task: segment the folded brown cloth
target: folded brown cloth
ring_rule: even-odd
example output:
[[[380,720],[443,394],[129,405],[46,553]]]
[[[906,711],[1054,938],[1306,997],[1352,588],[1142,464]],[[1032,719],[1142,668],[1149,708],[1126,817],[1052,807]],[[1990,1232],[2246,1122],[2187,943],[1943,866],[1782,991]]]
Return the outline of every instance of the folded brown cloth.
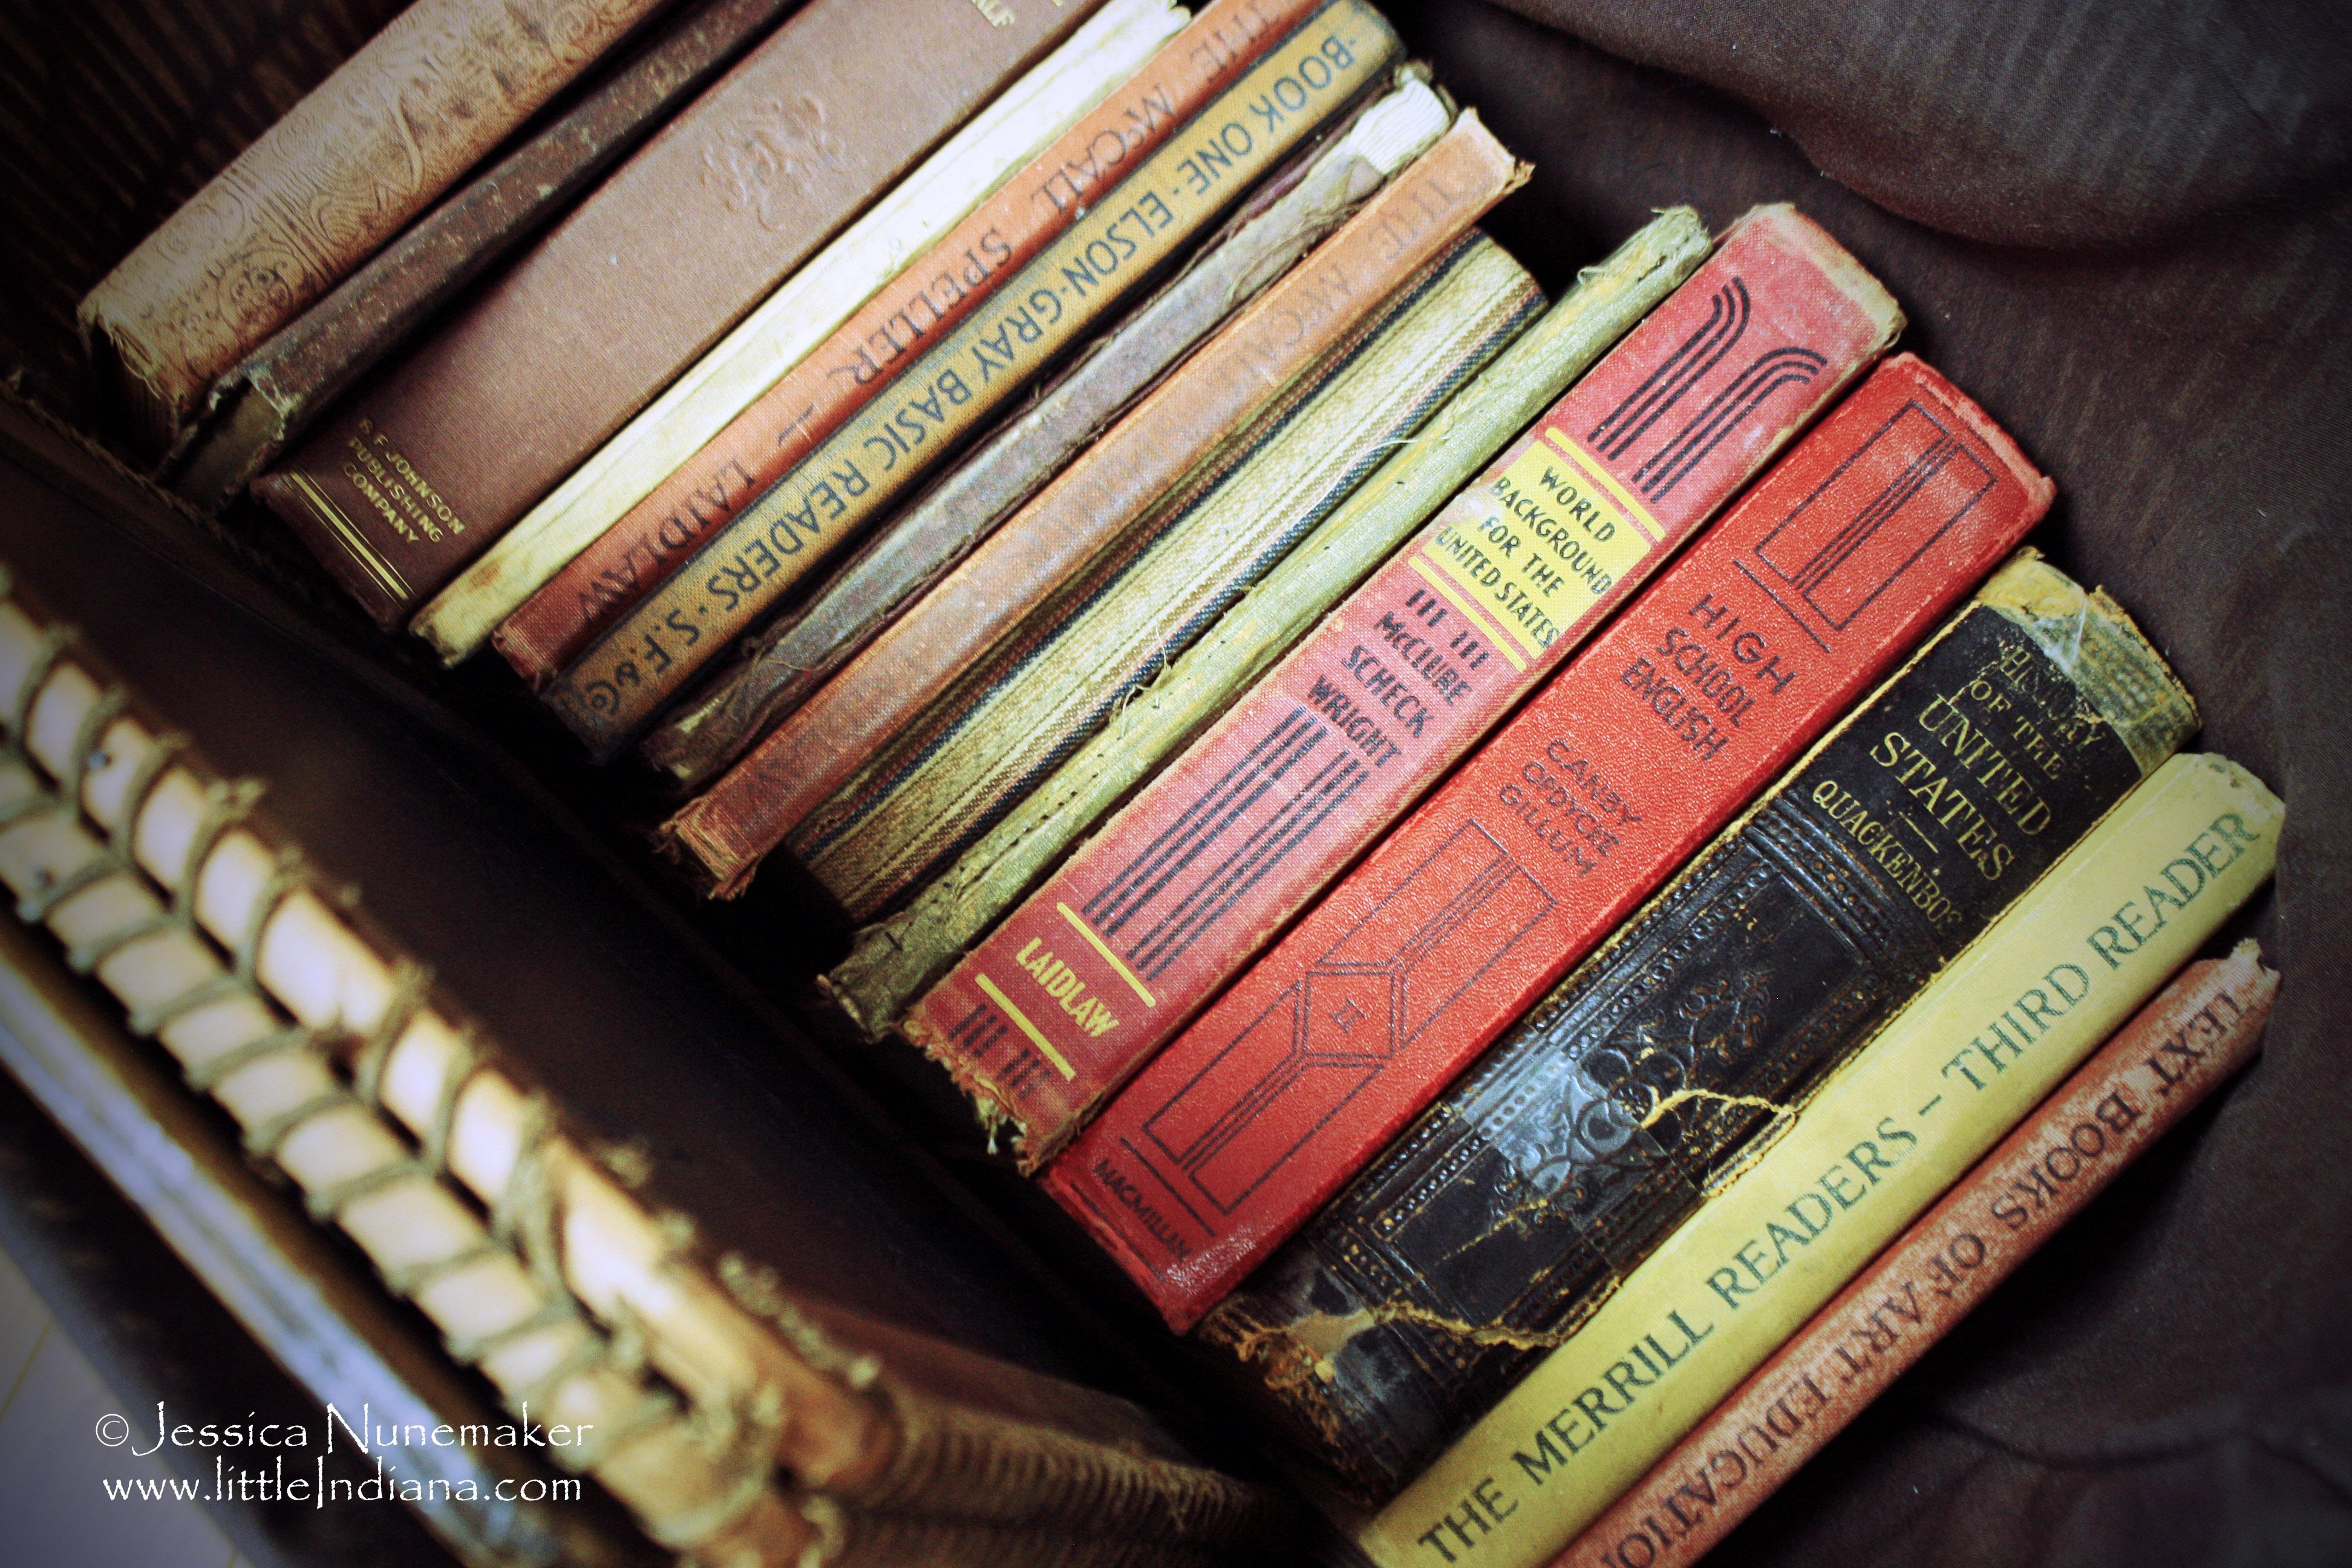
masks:
[[[2246,918],[2285,978],[2262,1063],[2063,1234],[1714,1555],[1714,1563],[2352,1563],[2352,1348],[2343,1296],[2351,1279],[2352,931],[2342,880],[2352,843],[2352,8],[2316,0],[1783,0],[1780,3],[1429,0],[1391,8],[1409,44],[1538,171],[1490,226],[1550,287],[1658,206],[1687,200],[1719,225],[1753,202],[1790,197],[1846,243],[1903,300],[1914,348],[1979,398],[2058,483],[2059,505],[2038,540],[2070,574],[2107,585],[2158,642],[2203,707],[2203,739],[2276,784],[2290,810],[2276,894]]]

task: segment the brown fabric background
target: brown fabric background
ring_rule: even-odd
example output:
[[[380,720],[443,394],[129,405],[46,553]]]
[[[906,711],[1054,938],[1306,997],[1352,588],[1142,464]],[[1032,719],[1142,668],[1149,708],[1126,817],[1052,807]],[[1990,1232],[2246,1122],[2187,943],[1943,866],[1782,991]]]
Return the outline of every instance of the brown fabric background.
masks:
[[[1776,6],[1550,0],[1436,0],[1394,7],[1404,35],[1538,174],[1492,221],[1493,231],[1553,287],[1654,206],[1688,200],[1719,226],[1749,202],[1793,198],[1888,281],[1913,318],[1906,341],[1985,403],[2058,482],[2060,502],[2037,541],[2061,566],[2110,587],[2174,660],[2204,709],[2202,745],[2250,764],[2290,803],[2276,893],[2245,921],[2285,983],[2259,1065],[2075,1224],[1717,1554],[1728,1563],[2352,1563],[2352,1054],[2344,887],[2352,753],[2348,752],[2347,486],[2352,466],[2352,7],[2299,0],[1786,0]]]

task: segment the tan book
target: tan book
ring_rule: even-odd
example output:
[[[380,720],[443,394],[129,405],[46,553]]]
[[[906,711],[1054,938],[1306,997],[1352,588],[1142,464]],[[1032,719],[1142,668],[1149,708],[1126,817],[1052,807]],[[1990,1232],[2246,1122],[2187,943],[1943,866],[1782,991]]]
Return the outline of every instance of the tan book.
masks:
[[[656,0],[417,0],[237,158],[109,274],[82,302],[79,321],[137,447],[149,457],[162,457],[200,407],[213,381],[342,279],[660,2]]]

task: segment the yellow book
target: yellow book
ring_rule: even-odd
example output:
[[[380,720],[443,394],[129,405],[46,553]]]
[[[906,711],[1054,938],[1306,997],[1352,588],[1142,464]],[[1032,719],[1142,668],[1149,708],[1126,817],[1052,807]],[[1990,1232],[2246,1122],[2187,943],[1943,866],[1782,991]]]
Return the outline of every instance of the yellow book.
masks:
[[[2218,755],[2184,755],[2168,762],[2132,793],[1864,1049],[1827,1080],[1780,1138],[1735,1173],[1583,1325],[1361,1531],[1359,1544],[1382,1568],[1462,1563],[1486,1568],[1538,1568],[1612,1502],[2165,983],[2272,874],[2284,807],[2258,780]]]

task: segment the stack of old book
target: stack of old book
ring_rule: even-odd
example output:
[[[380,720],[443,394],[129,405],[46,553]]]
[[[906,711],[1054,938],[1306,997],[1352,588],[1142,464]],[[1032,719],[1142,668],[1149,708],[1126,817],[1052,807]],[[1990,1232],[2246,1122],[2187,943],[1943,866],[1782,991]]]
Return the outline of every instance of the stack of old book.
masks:
[[[1299,1483],[1381,1564],[1687,1562],[1727,1531],[2123,1164],[2252,1051],[2275,980],[2248,953],[2189,962],[2271,873],[2284,808],[2257,779],[2187,742],[2195,704],[2120,607],[2022,549],[2053,488],[1969,396],[1895,344],[1903,311],[1853,257],[1791,207],[1757,208],[1715,235],[1687,208],[1664,212],[1552,301],[1476,223],[1526,173],[1361,0],[826,0],[578,5],[421,0],[93,291],[82,317],[133,445],[184,497],[289,527],[380,626],[455,663],[492,647],[599,762],[647,770],[683,796],[659,842],[699,891],[726,898],[788,854],[866,927],[823,984],[843,1020],[933,1058],[999,1142],[1216,1368]],[[1054,1389],[1015,1416],[855,1374],[856,1335],[696,1272],[535,1100],[240,823],[226,795],[19,609],[0,606],[0,687],[18,758],[0,875],[503,1397],[593,1413],[605,1439],[581,1460],[660,1542],[707,1561],[1198,1562],[1248,1538],[1261,1497],[1136,1437],[1131,1418]]]

